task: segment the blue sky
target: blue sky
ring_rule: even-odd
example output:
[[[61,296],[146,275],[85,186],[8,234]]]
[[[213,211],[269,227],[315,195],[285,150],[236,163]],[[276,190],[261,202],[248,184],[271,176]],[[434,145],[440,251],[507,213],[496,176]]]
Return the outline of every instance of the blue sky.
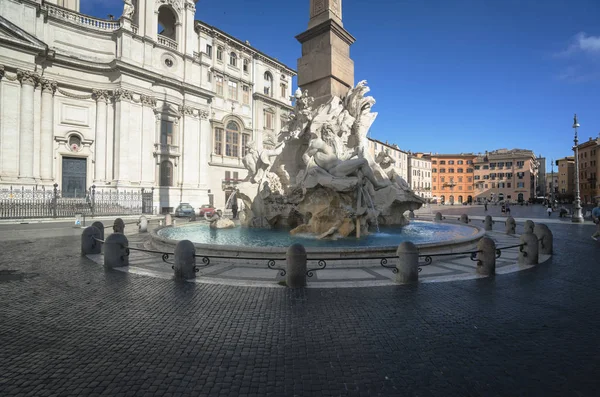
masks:
[[[366,79],[377,102],[374,108],[379,114],[371,130],[371,137],[397,144],[405,150],[445,153],[478,152],[500,148],[527,148],[552,159],[572,154],[572,116],[576,111],[582,126],[579,131],[581,139],[596,138],[600,130],[600,6],[599,0],[381,0],[343,0],[344,27],[358,40],[350,49],[355,65],[355,82]],[[294,68],[302,50],[294,37],[305,30],[308,22],[309,0],[280,1],[276,0],[200,0],[197,4],[196,18],[216,26]],[[122,0],[81,0],[81,12],[99,17],[109,14],[121,15]]]

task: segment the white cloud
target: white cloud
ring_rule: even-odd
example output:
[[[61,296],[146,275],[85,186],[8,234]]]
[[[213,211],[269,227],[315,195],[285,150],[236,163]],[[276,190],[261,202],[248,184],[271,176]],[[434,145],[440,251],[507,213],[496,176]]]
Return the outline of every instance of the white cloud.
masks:
[[[585,32],[581,32],[574,36],[571,43],[566,50],[564,50],[554,55],[561,57],[574,55],[578,53],[585,53],[595,55],[600,55],[600,36],[589,36]]]

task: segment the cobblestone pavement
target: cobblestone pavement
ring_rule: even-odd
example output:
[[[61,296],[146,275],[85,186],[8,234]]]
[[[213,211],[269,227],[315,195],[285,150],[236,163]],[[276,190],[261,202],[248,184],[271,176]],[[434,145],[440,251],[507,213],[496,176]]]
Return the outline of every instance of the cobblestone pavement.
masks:
[[[91,395],[305,396],[309,395],[452,396],[598,396],[600,359],[600,244],[591,240],[592,225],[550,224],[555,236],[555,254],[550,261],[529,270],[488,278],[456,282],[370,288],[316,289],[251,288],[188,283],[105,270],[80,255],[78,237],[63,237],[0,242],[0,396]]]

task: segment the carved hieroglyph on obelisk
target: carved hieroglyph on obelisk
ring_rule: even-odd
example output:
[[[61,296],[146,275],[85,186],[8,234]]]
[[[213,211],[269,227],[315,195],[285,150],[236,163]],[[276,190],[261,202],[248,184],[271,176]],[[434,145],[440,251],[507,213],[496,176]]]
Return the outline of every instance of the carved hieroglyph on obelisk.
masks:
[[[344,29],[342,21],[342,0],[310,0],[310,18],[307,31],[295,37],[302,45],[302,56],[298,61],[298,86],[303,90],[308,90],[309,95],[314,97],[317,105],[323,103],[333,96],[344,97],[354,85],[354,64],[350,57],[350,46],[355,42],[355,38]]]

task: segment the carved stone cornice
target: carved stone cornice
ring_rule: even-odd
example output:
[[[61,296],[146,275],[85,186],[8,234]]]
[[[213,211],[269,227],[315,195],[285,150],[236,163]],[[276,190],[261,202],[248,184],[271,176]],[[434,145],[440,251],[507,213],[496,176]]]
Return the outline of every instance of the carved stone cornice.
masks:
[[[127,100],[133,101],[133,93],[127,90],[121,89],[119,88],[114,91],[114,97],[116,101]]]
[[[50,92],[53,96],[57,89],[57,82],[42,78],[40,82],[42,88],[42,92]]]
[[[17,78],[21,83],[23,85],[30,85],[34,87],[36,87],[40,81],[40,77],[37,73],[23,70],[18,69],[20,70],[17,70]]]
[[[4,65],[0,65],[0,79],[1,81],[4,76],[5,72],[5,70]]]
[[[93,93],[93,98],[97,100],[95,101],[100,101],[109,102],[111,97],[110,92],[107,90],[101,90],[95,89],[91,92]]]
[[[207,120],[209,116],[209,114],[208,110],[199,110],[199,117],[204,120]]]
[[[143,95],[140,95],[140,100],[142,104],[147,106],[154,107],[157,105],[157,99],[154,97],[145,95],[141,94]]]

